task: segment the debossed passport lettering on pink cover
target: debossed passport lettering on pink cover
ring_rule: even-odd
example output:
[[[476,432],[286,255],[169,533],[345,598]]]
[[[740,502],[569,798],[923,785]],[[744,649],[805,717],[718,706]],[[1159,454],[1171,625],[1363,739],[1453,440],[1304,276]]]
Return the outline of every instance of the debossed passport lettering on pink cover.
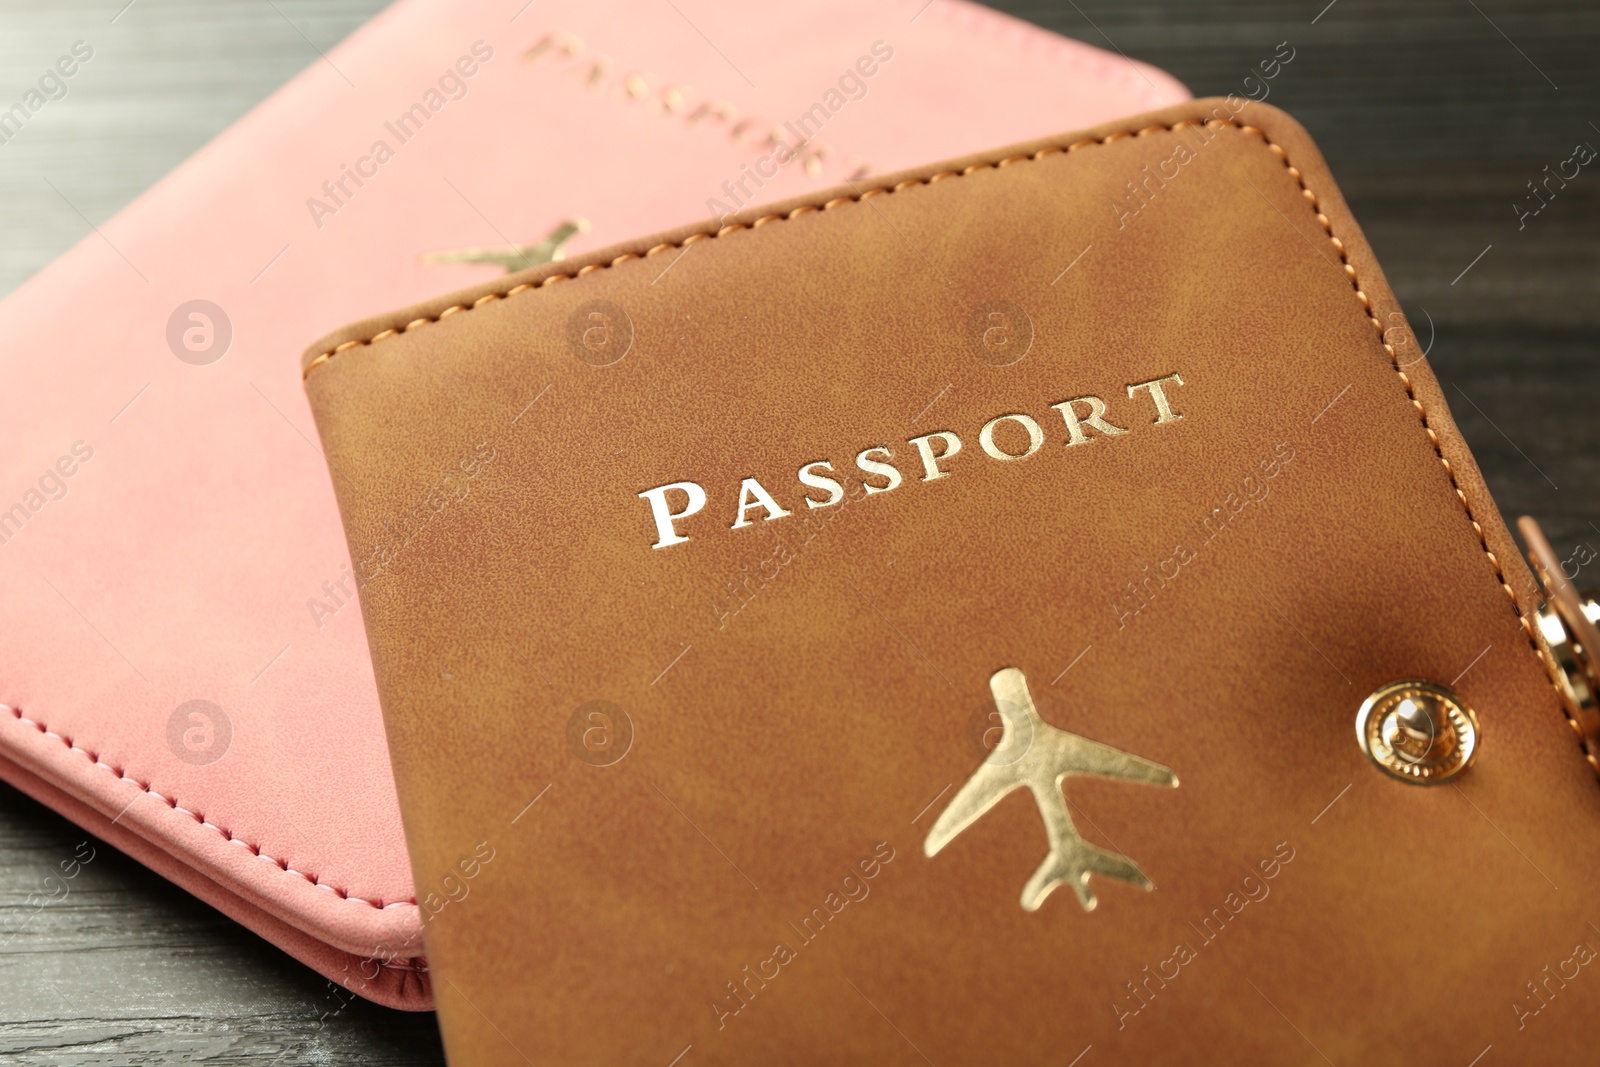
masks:
[[[0,648],[0,775],[350,989],[386,1004],[421,1009],[432,1005],[419,937],[430,896],[415,897],[346,545],[300,382],[297,355],[308,340],[345,321],[492,276],[531,257],[591,247],[864,176],[1167,105],[1188,95],[1170,76],[958,0],[813,0],[772,8],[683,0],[676,6],[591,0],[403,0],[353,35],[0,305],[0,399],[8,440],[0,463]]]

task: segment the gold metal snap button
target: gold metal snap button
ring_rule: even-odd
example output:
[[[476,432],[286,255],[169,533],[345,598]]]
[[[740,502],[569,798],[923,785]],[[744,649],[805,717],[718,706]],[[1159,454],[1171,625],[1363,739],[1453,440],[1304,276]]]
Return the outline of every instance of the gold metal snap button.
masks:
[[[1404,680],[1386,685],[1371,694],[1362,704],[1356,720],[1357,739],[1365,752],[1376,765],[1392,776],[1416,784],[1436,784],[1452,780],[1468,768],[1477,754],[1479,725],[1475,715],[1450,688],[1419,680]]]

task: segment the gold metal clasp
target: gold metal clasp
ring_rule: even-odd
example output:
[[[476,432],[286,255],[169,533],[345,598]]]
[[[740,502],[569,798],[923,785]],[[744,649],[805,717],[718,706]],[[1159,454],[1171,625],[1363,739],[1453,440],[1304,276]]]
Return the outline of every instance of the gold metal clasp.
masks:
[[[1537,626],[1555,667],[1555,679],[1574,725],[1590,753],[1600,748],[1600,626],[1600,602],[1592,592],[1580,592],[1566,576],[1559,558],[1535,520],[1525,515],[1517,523],[1528,549],[1528,559],[1543,586],[1547,601],[1536,611]]]

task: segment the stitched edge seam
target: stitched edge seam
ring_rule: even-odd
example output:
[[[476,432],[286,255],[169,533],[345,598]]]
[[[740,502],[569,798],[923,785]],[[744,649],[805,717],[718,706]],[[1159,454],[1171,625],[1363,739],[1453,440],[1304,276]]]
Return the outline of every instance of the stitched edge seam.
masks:
[[[877,187],[849,196],[835,198],[820,205],[802,205],[786,213],[762,216],[749,224],[731,224],[715,231],[692,234],[677,243],[663,243],[650,248],[643,254],[625,253],[606,263],[591,264],[571,273],[557,273],[534,282],[521,283],[502,293],[488,293],[469,304],[460,304],[445,308],[435,316],[418,318],[399,327],[384,330],[367,339],[345,342],[311,360],[303,370],[302,378],[307,380],[314,369],[343,352],[374,344],[463,312],[534,289],[577,278],[593,272],[618,266],[629,261],[652,257],[674,249],[686,249],[693,244],[722,237],[732,233],[794,218],[922,185],[930,185],[945,179],[965,176],[989,168],[999,169],[1009,165],[1133,137],[1205,125],[1239,125],[1215,120],[1204,124],[1195,120],[1183,120],[1171,125],[1146,127],[1135,132],[1117,132],[1104,137],[1081,140],[1065,147],[1050,146],[1033,153],[1011,156],[993,163],[973,164],[960,171],[944,171],[923,179],[910,179],[889,187]]]
[[[258,858],[266,861],[285,873],[299,877],[317,888],[333,893],[340,899],[366,905],[377,910],[418,906],[414,900],[389,902],[367,899],[321,882],[318,876],[302,872],[288,866],[287,861],[270,856],[259,847],[234,836],[231,831],[207,821],[202,814],[180,807],[176,801],[154,790],[149,783],[141,782],[124,774],[122,770],[104,762],[96,754],[78,746],[71,739],[48,729],[45,724],[26,717],[19,708],[0,703],[0,707],[21,723],[32,727],[45,736],[57,740],[71,751],[83,755],[92,765],[108,772],[121,781],[129,783],[162,802],[174,811],[190,817],[197,823],[214,831],[226,841],[245,849]],[[395,965],[380,964],[399,970],[417,969]]]
[[[1385,340],[1382,345],[1413,406],[1471,526],[1493,570],[1496,579],[1507,596],[1522,628],[1529,647],[1542,666],[1556,667],[1537,638],[1533,618],[1524,612],[1498,558],[1488,544],[1486,533],[1473,513],[1472,507],[1448,459],[1444,456],[1440,439],[1430,423],[1428,412],[1416,395],[1412,382],[1399,363],[1394,347]],[[1369,299],[1360,287],[1355,269],[1349,262],[1343,243],[1333,233],[1330,220],[1318,209],[1315,195],[1306,184],[1300,171],[1289,163],[1285,150],[1256,128],[1239,125],[1240,130],[1258,133],[1297,183],[1339,256],[1341,265],[1372,324],[1382,338],[1386,332],[1382,323],[1372,312]],[[1558,703],[1575,736],[1580,751],[1596,776],[1600,778],[1600,756],[1590,744],[1580,723],[1568,711],[1565,699],[1557,687]]]
[[[486,294],[469,304],[451,306],[432,317],[421,317],[397,328],[387,329],[365,340],[347,341],[309,361],[303,372],[303,381],[317,367],[344,352],[372,344],[519,293],[557,283],[703,241],[859,201],[974,173],[1129,138],[1202,127],[1216,131],[1229,127],[1260,138],[1294,180],[1339,257],[1342,270],[1381,342],[1385,327],[1373,313],[1370,299],[1360,286],[1356,270],[1299,169],[1292,165],[1285,150],[1260,129],[1237,121],[1212,118],[1205,121],[1189,119],[1077,141],[1065,147],[1050,146],[1029,154],[1014,155],[992,163],[973,164],[960,171],[944,171],[922,179],[909,179],[890,187],[878,187],[828,201],[820,206],[803,205],[783,214],[765,215],[748,224],[733,224],[712,232],[695,233],[676,243],[662,243],[647,250],[642,256],[628,252],[605,263],[591,264],[571,273],[560,273],[512,287],[507,292]],[[1506,593],[1531,650],[1543,666],[1549,661],[1536,636],[1532,620],[1524,612],[1464,492],[1408,375],[1399,365],[1393,345],[1383,341],[1383,347],[1412,404],[1502,590]],[[1600,754],[1591,748],[1578,722],[1569,715],[1562,699],[1563,712],[1591,769],[1600,777]]]

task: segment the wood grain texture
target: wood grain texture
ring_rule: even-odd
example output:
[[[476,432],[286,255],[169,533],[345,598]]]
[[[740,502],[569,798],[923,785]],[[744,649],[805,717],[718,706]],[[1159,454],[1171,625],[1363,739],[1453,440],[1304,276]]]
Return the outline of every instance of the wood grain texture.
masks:
[[[1581,140],[1600,148],[1600,9],[1581,0],[1334,0],[1006,0],[996,5],[1048,28],[1161,65],[1202,95],[1250,91],[1244,80],[1286,40],[1295,56],[1269,83],[1269,100],[1296,115],[1317,138],[1403,303],[1505,515],[1536,514],[1563,556],[1583,542],[1600,551],[1600,168],[1586,169],[1520,230],[1512,204]],[[104,844],[70,882],[64,899],[37,907],[85,834],[15,791],[0,785],[0,1061],[22,1064],[430,1064],[443,1062],[431,1016],[389,1011],[358,1001]],[[125,204],[382,6],[380,0],[155,0],[51,3],[0,3],[0,100],[18,95],[74,40],[90,41],[97,53],[70,89],[0,152],[0,292],[9,291]],[[1600,561],[1579,578],[1600,587]]]

